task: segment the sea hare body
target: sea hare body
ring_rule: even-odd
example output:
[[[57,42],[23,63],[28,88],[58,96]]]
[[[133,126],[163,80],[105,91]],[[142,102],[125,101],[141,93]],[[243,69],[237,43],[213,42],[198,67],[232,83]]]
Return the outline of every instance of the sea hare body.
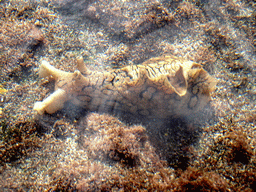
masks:
[[[137,115],[147,116],[149,118],[165,118],[171,116],[187,116],[196,112],[204,108],[206,104],[210,101],[210,94],[214,89],[215,85],[215,81],[199,64],[179,58],[171,56],[163,56],[150,59],[140,65],[133,65],[105,72],[96,72],[88,70],[85,65],[82,58],[77,58],[77,71],[70,73],[59,70],[50,65],[47,61],[42,61],[39,72],[40,77],[51,76],[55,81],[55,92],[41,102],[35,102],[34,109],[40,114],[46,112],[51,114],[62,108],[65,102],[70,101],[75,105],[81,106],[91,111],[98,111],[102,112],[115,111],[119,111],[128,112]]]

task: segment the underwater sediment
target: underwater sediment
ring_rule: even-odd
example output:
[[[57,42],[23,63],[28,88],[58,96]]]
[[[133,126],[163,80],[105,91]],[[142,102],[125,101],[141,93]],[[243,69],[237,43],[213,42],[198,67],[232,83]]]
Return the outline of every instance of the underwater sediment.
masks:
[[[255,59],[255,1],[244,1],[145,1],[141,2],[108,0],[109,1],[27,1],[0,1],[0,112],[0,191],[111,191],[135,191],[139,190],[160,191],[253,191],[256,185],[255,152],[256,141],[255,124]],[[38,115],[33,109],[35,102],[42,101],[54,92],[54,82],[51,77],[42,79],[38,77],[41,60],[47,60],[59,70],[75,73],[77,63],[76,58],[82,56],[88,70],[103,74],[107,71],[117,71],[124,68],[139,67],[143,62],[162,55],[169,55],[197,63],[217,81],[216,88],[211,94],[211,101],[204,106],[203,112],[190,115],[190,117],[148,118],[147,113],[131,114],[124,110],[119,115],[109,108],[106,110],[90,109],[64,102],[63,108],[51,114]],[[148,98],[155,92],[151,89],[140,96]],[[146,103],[147,109],[153,109]]]

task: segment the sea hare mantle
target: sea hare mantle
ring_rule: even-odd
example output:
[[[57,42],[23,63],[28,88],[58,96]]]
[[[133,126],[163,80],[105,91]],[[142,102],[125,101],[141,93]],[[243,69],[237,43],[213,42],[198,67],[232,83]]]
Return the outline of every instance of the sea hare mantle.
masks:
[[[161,57],[152,58],[139,65],[133,65],[118,69],[114,69],[106,72],[100,72],[88,70],[82,58],[77,58],[77,70],[73,73],[67,72],[57,69],[44,60],[42,61],[39,71],[39,77],[43,78],[49,76],[55,80],[55,92],[42,101],[34,103],[34,109],[40,114],[46,112],[51,114],[63,108],[65,102],[69,101],[76,105],[81,106],[91,111],[108,112],[119,111],[128,112],[137,115],[147,116],[149,118],[164,118],[172,116],[188,116],[199,111],[205,107],[210,100],[210,93],[215,89],[215,80],[197,63],[172,56],[159,56]]]

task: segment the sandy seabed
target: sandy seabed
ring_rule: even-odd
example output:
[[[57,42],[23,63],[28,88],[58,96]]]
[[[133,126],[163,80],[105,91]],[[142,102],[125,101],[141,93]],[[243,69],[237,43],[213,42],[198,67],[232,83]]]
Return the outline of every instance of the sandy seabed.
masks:
[[[255,108],[256,82],[255,74],[256,64],[256,4],[254,0],[236,1],[225,0],[205,1],[183,1],[179,0],[167,1],[125,1],[109,0],[100,1],[65,0],[59,1],[49,0],[37,1],[1,0],[0,5],[0,167],[0,191],[256,191],[256,168],[255,161],[256,131],[255,126],[256,112]],[[41,80],[37,75],[41,59],[47,60],[57,68],[71,72],[75,70],[77,56],[83,57],[89,69],[100,71],[141,63],[150,58],[166,54],[172,55],[199,63],[217,80],[216,90],[211,94],[212,100],[204,111],[189,117],[164,119],[164,120],[135,117],[129,114],[116,114],[85,111],[68,103],[63,110],[53,114],[38,115],[32,110],[35,102],[42,100],[54,91],[54,83],[48,79]]]

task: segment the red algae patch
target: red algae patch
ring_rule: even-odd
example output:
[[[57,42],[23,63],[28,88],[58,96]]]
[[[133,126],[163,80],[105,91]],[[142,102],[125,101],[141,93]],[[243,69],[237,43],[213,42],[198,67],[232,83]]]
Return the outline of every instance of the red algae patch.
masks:
[[[174,183],[174,191],[203,191],[222,192],[227,191],[227,182],[219,175],[214,172],[210,172],[199,170],[196,168],[192,167],[188,167],[185,171],[181,173],[180,177],[177,178]]]
[[[88,129],[92,131],[89,132],[95,132],[86,137],[84,145],[87,149],[89,156],[93,157],[93,158],[101,160],[105,160],[109,159],[114,161],[118,161],[125,164],[132,166],[138,163],[140,159],[141,149],[144,146],[147,139],[146,132],[145,128],[141,126],[135,126],[129,127],[119,121],[115,118],[108,115],[103,115],[93,114],[88,117]],[[101,120],[104,119],[104,121]]]

